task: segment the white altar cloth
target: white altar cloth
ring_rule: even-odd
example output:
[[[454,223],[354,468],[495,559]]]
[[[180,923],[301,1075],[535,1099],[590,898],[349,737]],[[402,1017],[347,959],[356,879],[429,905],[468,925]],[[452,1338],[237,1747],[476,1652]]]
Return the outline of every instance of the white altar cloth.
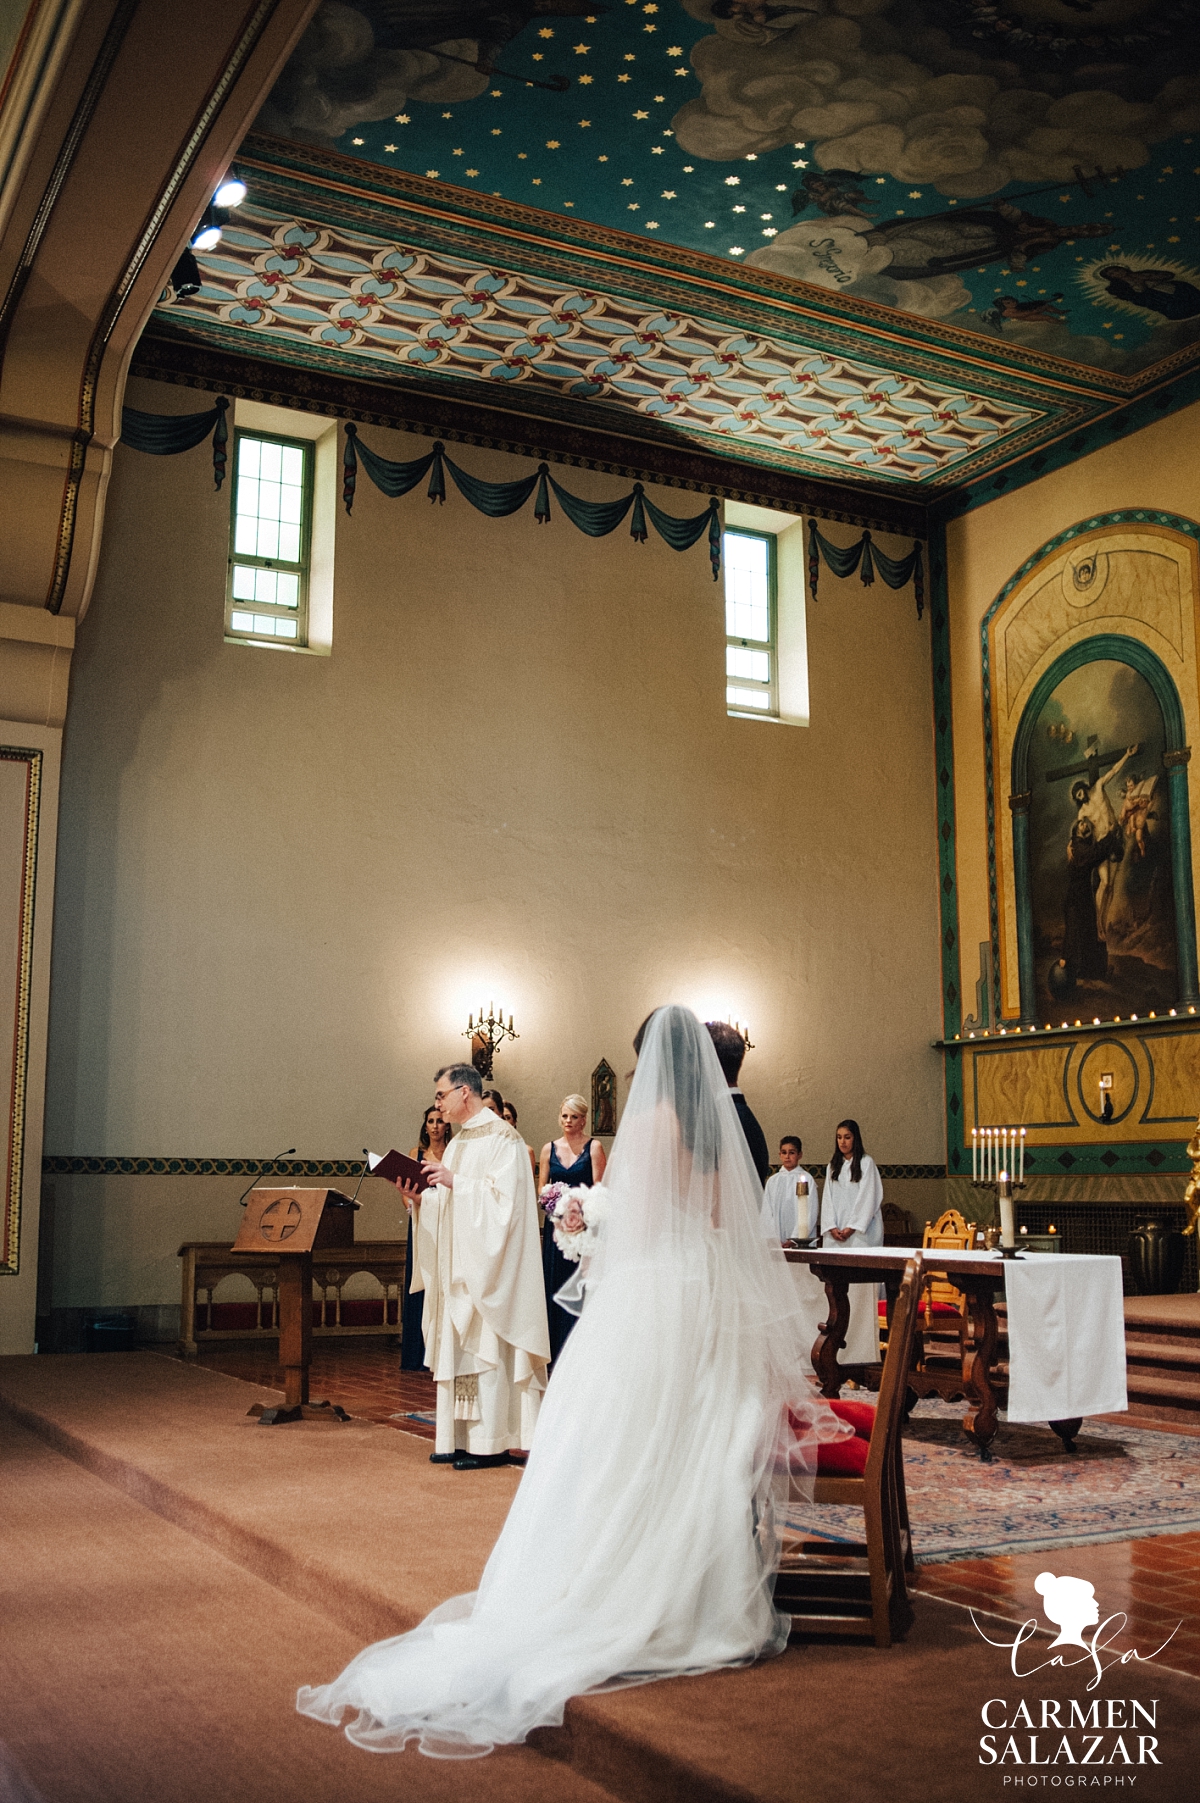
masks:
[[[1003,1267],[1008,1318],[1009,1382],[1006,1418],[1012,1422],[1055,1421],[1124,1411],[1128,1408],[1121,1260],[1116,1256],[1029,1253],[1004,1261],[999,1252],[927,1249],[923,1255],[925,1271],[944,1271],[953,1283],[955,1262],[994,1261]],[[845,1248],[846,1253],[869,1261],[879,1250],[866,1248]]]

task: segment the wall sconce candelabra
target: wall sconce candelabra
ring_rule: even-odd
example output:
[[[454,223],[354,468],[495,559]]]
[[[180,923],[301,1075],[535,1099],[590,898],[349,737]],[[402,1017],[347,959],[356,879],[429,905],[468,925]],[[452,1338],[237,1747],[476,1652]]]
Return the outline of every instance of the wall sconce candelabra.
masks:
[[[1005,1257],[1015,1256],[1016,1239],[1013,1194],[1024,1189],[1025,1128],[988,1127],[972,1130],[972,1187],[994,1191],[998,1202],[1000,1230],[1000,1248]]]
[[[493,1064],[495,1053],[506,1039],[515,1040],[520,1036],[515,1032],[511,1013],[505,1026],[502,1008],[498,1016],[490,1002],[486,1017],[481,1004],[477,1017],[469,1014],[468,1027],[462,1035],[471,1039],[472,1045],[471,1061],[483,1080],[491,1082],[493,1076]]]
[[[749,1029],[741,1023],[727,1016],[726,1024],[730,1025],[740,1034],[747,1050],[755,1049],[753,1043],[749,1037]]]

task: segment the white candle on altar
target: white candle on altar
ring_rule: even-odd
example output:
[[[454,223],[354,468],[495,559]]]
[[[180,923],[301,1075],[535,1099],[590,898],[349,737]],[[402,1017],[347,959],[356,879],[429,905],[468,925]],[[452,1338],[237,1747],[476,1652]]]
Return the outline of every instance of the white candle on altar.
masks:
[[[989,1127],[986,1131],[984,1169],[984,1181],[990,1183],[992,1175],[993,1130]]]
[[[1013,1202],[1010,1194],[1004,1194],[1007,1187],[1007,1171],[1000,1171],[1000,1223],[1001,1229],[1000,1242],[1003,1248],[1015,1246],[1015,1231]]]
[[[972,1182],[978,1182],[978,1130],[973,1128],[972,1131]]]
[[[1020,1131],[1019,1154],[1019,1175],[1018,1180],[1022,1185],[1024,1181],[1025,1147],[1026,1130],[1023,1126]]]

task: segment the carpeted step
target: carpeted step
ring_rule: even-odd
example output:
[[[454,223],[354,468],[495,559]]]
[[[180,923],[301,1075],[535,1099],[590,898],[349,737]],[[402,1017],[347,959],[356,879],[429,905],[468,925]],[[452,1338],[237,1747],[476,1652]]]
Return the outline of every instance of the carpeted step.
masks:
[[[1165,1402],[1172,1402],[1181,1407],[1200,1409],[1200,1381],[1140,1370],[1127,1373],[1127,1384],[1130,1400],[1137,1398],[1151,1398]]]
[[[1193,1345],[1180,1345],[1179,1341],[1160,1340],[1153,1335],[1132,1337],[1128,1333],[1124,1338],[1124,1357],[1127,1365],[1172,1365],[1182,1372],[1189,1369],[1200,1373],[1200,1339]]]

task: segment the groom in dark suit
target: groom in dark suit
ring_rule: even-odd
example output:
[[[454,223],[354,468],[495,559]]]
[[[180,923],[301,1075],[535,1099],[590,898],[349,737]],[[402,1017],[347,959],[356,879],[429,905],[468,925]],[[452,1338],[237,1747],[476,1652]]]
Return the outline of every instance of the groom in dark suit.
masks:
[[[770,1158],[763,1130],[750,1108],[739,1086],[740,1069],[746,1052],[746,1043],[742,1034],[730,1024],[711,1020],[706,1026],[712,1040],[735,1106],[752,1159],[761,1183],[765,1183],[770,1173]]]

